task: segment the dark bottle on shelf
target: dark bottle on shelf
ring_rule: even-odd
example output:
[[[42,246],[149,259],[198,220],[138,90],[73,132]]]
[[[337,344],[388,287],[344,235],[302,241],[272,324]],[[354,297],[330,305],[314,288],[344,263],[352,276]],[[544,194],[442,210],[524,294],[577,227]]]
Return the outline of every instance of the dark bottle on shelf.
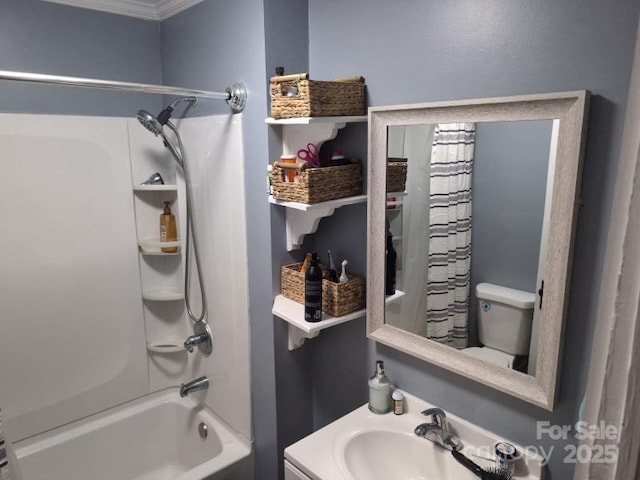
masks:
[[[312,256],[310,265],[305,273],[305,321],[312,322],[319,322],[322,318],[322,271],[319,265],[319,259],[317,253],[313,253]]]
[[[386,266],[385,289],[385,295],[393,295],[396,291],[396,273],[397,253],[393,245],[393,240],[391,232],[387,230],[386,243]]]

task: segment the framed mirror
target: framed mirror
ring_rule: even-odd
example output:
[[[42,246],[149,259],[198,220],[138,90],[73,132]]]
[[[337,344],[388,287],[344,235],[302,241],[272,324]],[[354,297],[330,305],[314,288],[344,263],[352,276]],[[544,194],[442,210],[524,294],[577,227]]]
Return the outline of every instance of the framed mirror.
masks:
[[[586,91],[369,108],[369,124],[367,334],[369,338],[551,411],[554,407],[568,297],[574,232],[579,204],[579,187],[589,96]]]

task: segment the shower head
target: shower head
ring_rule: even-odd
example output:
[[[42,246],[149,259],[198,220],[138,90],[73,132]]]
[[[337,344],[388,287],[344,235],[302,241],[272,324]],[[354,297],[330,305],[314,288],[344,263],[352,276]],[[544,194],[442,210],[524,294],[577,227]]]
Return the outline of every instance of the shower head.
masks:
[[[196,97],[180,97],[165,108],[155,117],[146,110],[138,110],[137,118],[142,125],[148,130],[157,136],[161,134],[163,130],[163,126],[167,125],[171,117],[173,111],[176,105],[182,102],[187,102],[194,106],[197,100]]]
[[[148,130],[156,136],[162,133],[163,127],[159,120],[146,110],[139,110],[137,116],[138,121]]]

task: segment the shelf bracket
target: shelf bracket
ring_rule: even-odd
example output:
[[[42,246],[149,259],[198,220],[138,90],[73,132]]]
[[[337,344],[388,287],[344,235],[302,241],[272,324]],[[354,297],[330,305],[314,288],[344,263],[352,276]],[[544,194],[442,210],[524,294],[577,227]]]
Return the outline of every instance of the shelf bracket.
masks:
[[[339,123],[320,123],[305,125],[288,125],[283,130],[282,144],[283,148],[282,155],[295,155],[302,148],[306,148],[307,143],[314,143],[319,151],[324,142],[335,138],[339,129],[344,128],[347,123]]]
[[[319,335],[319,331],[312,333],[308,333],[290,324],[288,326],[288,350],[292,351],[300,347],[304,344],[306,339],[311,339],[316,337]]]
[[[286,211],[286,232],[287,250],[292,251],[300,248],[303,242],[305,235],[316,232],[321,219],[325,217],[330,216],[334,213],[336,207],[330,206],[315,208],[313,213],[289,208]]]

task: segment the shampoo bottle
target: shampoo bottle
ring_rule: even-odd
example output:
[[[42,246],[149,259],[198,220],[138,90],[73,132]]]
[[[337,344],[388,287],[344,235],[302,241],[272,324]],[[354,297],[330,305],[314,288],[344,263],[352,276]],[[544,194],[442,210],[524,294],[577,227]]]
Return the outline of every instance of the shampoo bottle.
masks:
[[[305,320],[309,322],[319,322],[322,318],[322,271],[319,265],[319,259],[317,253],[313,253],[311,259],[310,265],[305,273]]]
[[[376,361],[376,369],[374,374],[369,381],[369,408],[373,413],[380,414],[384,414],[390,412],[392,408],[392,387],[391,383],[384,373],[384,365],[383,361]]]
[[[172,213],[170,207],[170,202],[166,201],[165,200],[163,213],[160,216],[160,242],[173,242],[177,241],[177,233],[176,218]],[[162,247],[161,250],[164,253],[176,253],[178,249],[175,247]]]

